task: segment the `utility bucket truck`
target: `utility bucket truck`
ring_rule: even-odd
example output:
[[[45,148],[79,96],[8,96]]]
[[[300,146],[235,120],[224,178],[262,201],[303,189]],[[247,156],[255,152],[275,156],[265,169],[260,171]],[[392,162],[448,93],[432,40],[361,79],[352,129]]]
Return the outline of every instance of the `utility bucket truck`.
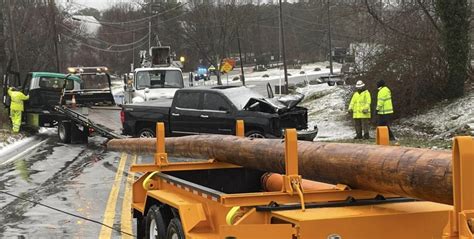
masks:
[[[131,77],[125,79],[125,92],[124,103],[134,103],[173,97],[176,90],[184,87],[183,76],[179,65],[174,66],[170,54],[170,46],[160,46],[158,47],[151,47],[150,51],[151,59],[146,59],[146,52],[141,52],[141,58],[142,60],[141,67],[134,69]]]

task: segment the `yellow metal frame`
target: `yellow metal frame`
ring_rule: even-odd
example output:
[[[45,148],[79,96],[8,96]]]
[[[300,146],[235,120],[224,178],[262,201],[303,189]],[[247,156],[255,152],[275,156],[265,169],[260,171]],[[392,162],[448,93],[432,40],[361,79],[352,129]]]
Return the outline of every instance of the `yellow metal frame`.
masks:
[[[474,189],[472,185],[474,180],[474,143],[471,137],[459,137],[455,139],[453,151],[454,207],[428,202],[418,202],[385,204],[381,206],[368,206],[313,209],[305,209],[305,203],[344,201],[349,197],[357,199],[372,199],[380,194],[372,191],[352,190],[345,185],[340,185],[334,190],[303,191],[301,184],[302,179],[298,171],[297,135],[294,129],[285,129],[285,168],[284,183],[281,192],[266,192],[210,195],[205,191],[170,181],[160,176],[158,172],[209,169],[238,168],[241,166],[216,161],[212,159],[201,162],[189,162],[179,163],[169,162],[165,149],[164,127],[163,123],[157,123],[157,135],[155,159],[154,164],[142,165],[132,165],[132,171],[145,172],[133,185],[133,197],[132,208],[145,215],[148,201],[154,199],[178,210],[186,237],[195,238],[219,238],[230,235],[237,238],[319,238],[309,222],[320,226],[319,231],[338,225],[334,228],[344,228],[346,235],[360,235],[361,226],[367,229],[367,225],[378,225],[402,222],[400,225],[423,225],[423,221],[429,220],[434,225],[426,225],[426,229],[437,232],[443,232],[443,238],[453,238],[474,239],[472,231],[472,222],[474,218]],[[300,205],[302,210],[297,210],[258,212],[255,207],[268,205],[271,203]],[[381,128],[377,130],[377,143],[388,146],[388,129]],[[244,121],[236,121],[236,136],[244,137]],[[378,238],[382,235],[380,229],[372,228],[377,233],[373,235],[364,231],[365,238]],[[407,230],[387,235],[385,238],[401,238],[396,235],[407,235]],[[425,235],[417,228],[413,228],[413,235]],[[273,219],[282,220],[287,223],[272,223]],[[398,196],[384,194],[385,199]],[[308,234],[308,228],[313,232],[316,234]],[[347,225],[347,220],[353,220]]]
[[[376,144],[379,145],[389,145],[389,134],[388,127],[386,126],[378,126],[376,129]]]
[[[453,143],[453,191],[454,209],[453,228],[454,234],[458,234],[460,238],[466,239],[469,238],[474,238],[474,228],[473,224],[474,220],[474,141],[472,137],[468,136],[456,137]]]

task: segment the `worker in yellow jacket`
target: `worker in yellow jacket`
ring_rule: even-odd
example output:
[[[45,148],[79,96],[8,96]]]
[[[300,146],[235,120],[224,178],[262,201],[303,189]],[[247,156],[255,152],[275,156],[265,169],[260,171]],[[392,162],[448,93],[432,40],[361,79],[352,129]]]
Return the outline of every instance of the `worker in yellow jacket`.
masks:
[[[362,138],[368,139],[370,138],[369,133],[369,121],[371,117],[371,97],[370,93],[366,88],[364,83],[360,79],[356,84],[356,91],[353,95],[349,107],[349,113],[352,113],[355,125],[356,135],[355,139],[364,139]],[[365,133],[362,135],[362,131]]]
[[[11,99],[10,110],[10,116],[12,123],[12,128],[14,133],[18,133],[20,130],[20,128],[22,120],[22,113],[24,110],[24,101],[29,99],[29,96],[24,95],[22,91],[10,87],[8,90],[8,95],[9,95]]]
[[[391,140],[395,140],[394,134],[391,130],[389,124],[390,126],[391,117],[394,113],[392,101],[391,91],[386,85],[384,81],[385,80],[381,80],[377,82],[378,91],[377,98],[377,105],[376,110],[378,118],[378,126],[387,126],[389,131],[389,139]]]

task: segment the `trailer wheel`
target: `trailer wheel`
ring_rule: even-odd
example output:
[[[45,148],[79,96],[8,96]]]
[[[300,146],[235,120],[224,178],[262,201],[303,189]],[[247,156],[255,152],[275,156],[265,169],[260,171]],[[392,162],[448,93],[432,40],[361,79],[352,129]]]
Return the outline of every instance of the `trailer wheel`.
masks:
[[[246,137],[249,138],[265,138],[264,134],[259,131],[248,131],[250,132],[246,133]]]
[[[139,239],[144,239],[146,234],[146,222],[142,215],[138,215],[136,219],[136,229],[137,235],[135,236]]]
[[[185,239],[185,235],[184,234],[182,225],[180,220],[178,219],[180,218],[172,218],[168,226],[166,237],[166,239]]]
[[[60,121],[58,125],[58,136],[61,142],[65,143],[67,144],[71,142],[71,123],[67,121]]]
[[[152,129],[148,128],[144,128],[139,131],[138,136],[141,138],[153,138],[155,137],[155,133]]]
[[[146,218],[146,225],[145,238],[150,239],[165,239],[166,233],[166,229],[164,220],[162,215],[159,209],[156,205],[153,205],[148,211]]]

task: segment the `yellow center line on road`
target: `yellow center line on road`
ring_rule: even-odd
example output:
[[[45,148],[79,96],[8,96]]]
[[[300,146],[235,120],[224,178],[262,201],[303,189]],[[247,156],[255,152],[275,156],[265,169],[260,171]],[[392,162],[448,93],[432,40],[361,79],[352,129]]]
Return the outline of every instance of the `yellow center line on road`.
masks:
[[[121,221],[121,230],[128,233],[133,234],[132,227],[131,201],[131,189],[135,174],[134,172],[129,172],[126,183],[125,187],[124,196],[122,204]],[[132,161],[132,165],[136,163],[137,157],[136,153],[133,157]],[[123,233],[122,238],[134,238],[130,236]]]
[[[125,164],[127,157],[127,153],[122,153],[115,177],[115,180],[110,191],[106,207],[104,214],[103,224],[108,225],[112,227],[114,223],[115,216],[115,212],[117,201],[118,196],[122,181],[123,171],[124,173]],[[112,233],[112,229],[109,228],[102,225],[99,237],[101,239],[106,239],[111,238]]]

